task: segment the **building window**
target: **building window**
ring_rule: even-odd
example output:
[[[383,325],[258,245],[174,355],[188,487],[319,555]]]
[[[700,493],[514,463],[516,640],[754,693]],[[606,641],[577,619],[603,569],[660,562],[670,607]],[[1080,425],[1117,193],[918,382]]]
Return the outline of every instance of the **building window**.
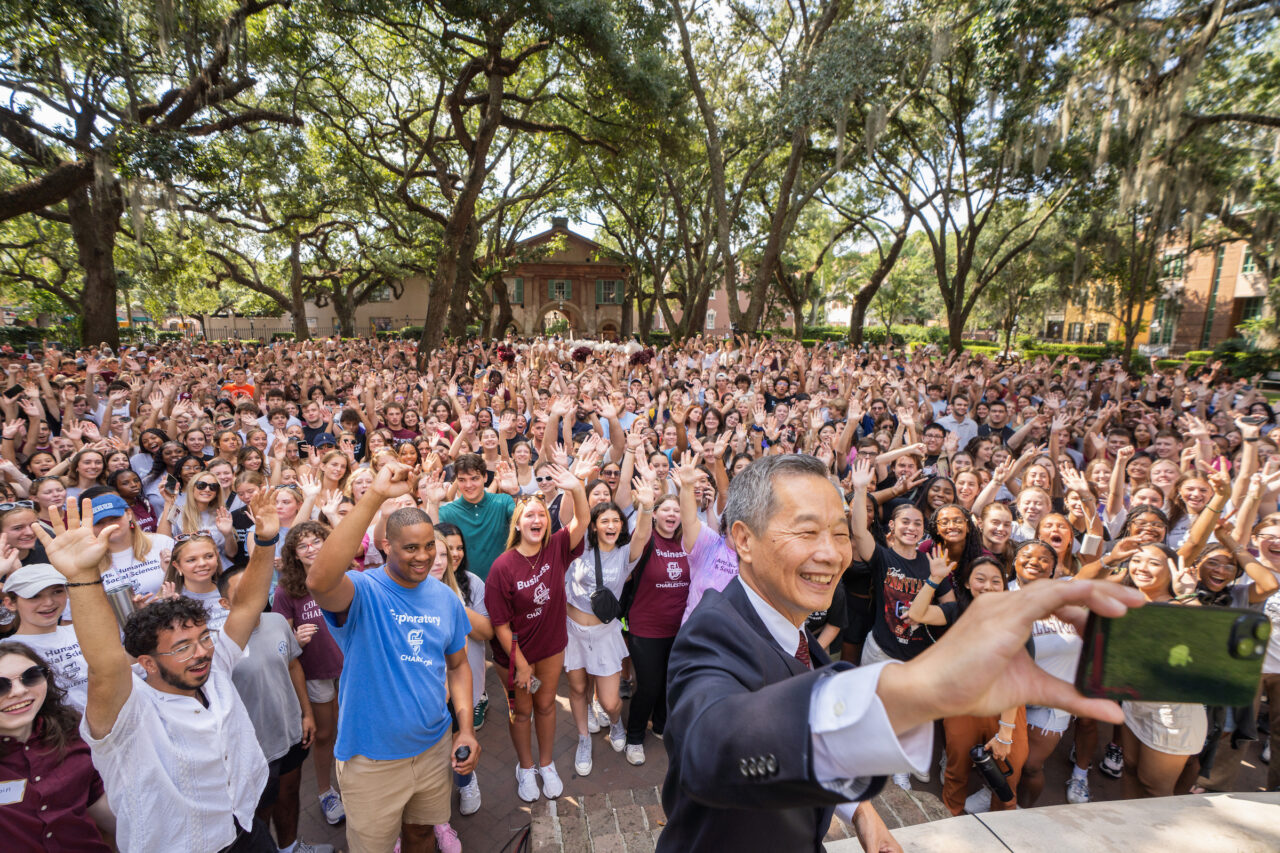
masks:
[[[336,316],[333,320],[333,334],[340,334],[341,330],[341,326],[340,321]]]
[[[508,288],[509,296],[509,302],[513,305],[524,305],[524,282],[522,277],[516,277],[510,283]]]
[[[716,328],[716,310],[708,308],[706,313],[705,330],[712,330]]]
[[[664,331],[664,317],[659,309],[655,308],[653,316],[653,329],[657,331]]]
[[[1161,275],[1161,279],[1182,279],[1184,270],[1184,258],[1181,256],[1173,256],[1167,258],[1163,261]]]
[[[1047,321],[1045,330],[1044,339],[1051,341],[1061,341],[1063,337],[1064,323],[1061,321]]]
[[[1073,343],[1079,343],[1083,341],[1084,335],[1084,324],[1081,322],[1074,322],[1069,324],[1067,341]]]
[[[572,298],[572,280],[549,280],[548,285],[548,298],[553,301],[570,301]]]
[[[388,302],[393,301],[394,295],[393,288],[389,285],[381,285],[371,290],[369,302]]]
[[[596,283],[596,305],[623,305],[623,282],[619,280],[610,280],[598,279]]]
[[[1096,323],[1093,334],[1093,341],[1097,343],[1104,343],[1108,340],[1109,330],[1109,323]]]
[[[385,331],[391,331],[391,318],[387,317],[371,317],[370,321],[374,332]]]
[[[1225,246],[1219,246],[1216,255],[1214,273],[1210,290],[1207,298],[1204,322],[1202,329],[1200,345],[1200,349],[1210,349],[1212,345],[1212,328],[1216,313],[1217,302],[1222,271],[1225,255]]]
[[[1240,302],[1239,325],[1255,320],[1262,316],[1264,305],[1265,297],[1250,297],[1237,300]]]
[[[1254,273],[1257,269],[1256,261],[1251,248],[1246,248],[1244,254],[1241,270],[1242,273]]]
[[[1177,303],[1175,299],[1164,299],[1156,301],[1153,313],[1153,318],[1149,335],[1149,343],[1158,346],[1169,346],[1172,342],[1176,325]]]

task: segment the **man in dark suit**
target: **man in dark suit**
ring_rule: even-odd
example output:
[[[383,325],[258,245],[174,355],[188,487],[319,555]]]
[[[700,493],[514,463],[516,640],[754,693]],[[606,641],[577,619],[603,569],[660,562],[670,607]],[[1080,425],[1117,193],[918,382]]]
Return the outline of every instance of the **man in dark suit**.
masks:
[[[855,669],[844,663],[829,666],[825,653],[802,627],[809,613],[825,609],[853,553],[843,502],[821,462],[811,456],[783,455],[760,458],[733,479],[722,523],[739,558],[740,576],[721,592],[708,592],[677,636],[668,667],[669,716],[664,741],[670,762],[662,796],[668,822],[657,843],[660,853],[736,850],[820,851],[836,804],[862,801],[852,815],[854,828],[866,850],[901,850],[866,800],[879,791],[889,773],[923,770],[932,756],[932,720],[959,714],[988,714],[1029,701],[1112,722],[1124,719],[1116,703],[1082,698],[1070,684],[1050,677],[1034,665],[1023,646],[1034,621],[1052,612],[1082,625],[1085,605],[1108,617],[1141,604],[1141,595],[1112,583],[1041,584],[1015,593],[981,596],[935,646],[908,664],[888,662]]]

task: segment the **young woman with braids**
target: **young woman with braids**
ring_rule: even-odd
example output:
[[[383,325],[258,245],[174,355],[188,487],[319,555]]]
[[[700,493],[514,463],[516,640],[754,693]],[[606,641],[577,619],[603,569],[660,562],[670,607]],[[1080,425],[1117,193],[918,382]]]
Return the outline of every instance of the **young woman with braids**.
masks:
[[[969,752],[974,746],[984,745],[998,761],[1006,764],[1011,771],[1009,782],[1011,789],[1017,790],[1028,749],[1025,707],[1019,706],[992,717],[958,716],[944,719],[946,762],[942,794],[943,802],[954,815],[963,814],[966,806],[966,790],[972,763]],[[929,553],[930,579],[915,596],[907,615],[912,622],[926,626],[947,626],[955,622],[978,595],[1004,590],[1004,568],[1000,560],[990,555],[980,555],[965,563],[955,577],[956,601],[939,605],[933,603],[935,590],[955,572],[956,562],[939,546]],[[985,787],[973,811],[997,811],[1016,808],[1017,799],[1005,804],[994,796],[986,797]]]

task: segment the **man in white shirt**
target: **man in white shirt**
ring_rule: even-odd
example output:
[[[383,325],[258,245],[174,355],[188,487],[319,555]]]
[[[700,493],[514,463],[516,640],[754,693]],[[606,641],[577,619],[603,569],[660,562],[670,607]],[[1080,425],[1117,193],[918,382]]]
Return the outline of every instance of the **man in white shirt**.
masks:
[[[670,760],[662,798],[668,821],[658,841],[658,852],[745,849],[820,851],[834,805],[861,800],[851,817],[863,849],[882,850],[896,845],[867,800],[880,790],[888,773],[924,770],[932,753],[932,720],[955,715],[988,715],[1026,702],[1060,708],[1082,716],[1118,722],[1124,717],[1114,702],[1085,699],[1069,684],[1046,675],[1023,648],[1034,621],[1051,613],[1084,623],[1083,603],[1102,616],[1114,617],[1143,601],[1137,591],[1108,583],[1043,584],[1016,593],[981,596],[935,645],[908,663],[886,662],[857,668],[829,663],[824,651],[802,627],[810,613],[827,608],[853,553],[843,501],[822,463],[812,456],[780,455],[758,459],[733,479],[722,521],[739,560],[740,574],[723,592],[709,591],[682,628],[672,650],[668,670],[669,719],[663,740]]]
[[[968,416],[970,401],[966,396],[959,394],[952,397],[949,414],[937,419],[935,423],[941,426],[957,436],[959,446],[962,450],[978,433],[978,426],[974,420]]]
[[[117,818],[117,840],[121,850],[171,850],[176,843],[190,853],[277,853],[273,839],[254,813],[267,778],[267,765],[246,710],[230,677],[266,604],[279,525],[273,494],[264,490],[253,502],[257,544],[216,645],[202,604],[184,596],[157,602],[132,614],[124,627],[125,645],[102,587],[101,572],[109,567],[108,540],[116,525],[112,519],[93,526],[89,500],[81,509],[68,499],[66,529],[56,512],[51,514],[54,537],[39,529],[50,563],[66,577],[74,624],[89,669],[88,696],[81,727]],[[145,681],[130,669],[131,654],[146,673]]]

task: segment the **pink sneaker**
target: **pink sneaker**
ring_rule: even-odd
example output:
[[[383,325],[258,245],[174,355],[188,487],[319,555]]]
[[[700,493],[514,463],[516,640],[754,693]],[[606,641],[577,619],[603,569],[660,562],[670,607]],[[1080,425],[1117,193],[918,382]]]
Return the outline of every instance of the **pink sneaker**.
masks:
[[[440,853],[462,853],[462,847],[456,831],[451,827],[449,823],[434,825],[434,832]]]

